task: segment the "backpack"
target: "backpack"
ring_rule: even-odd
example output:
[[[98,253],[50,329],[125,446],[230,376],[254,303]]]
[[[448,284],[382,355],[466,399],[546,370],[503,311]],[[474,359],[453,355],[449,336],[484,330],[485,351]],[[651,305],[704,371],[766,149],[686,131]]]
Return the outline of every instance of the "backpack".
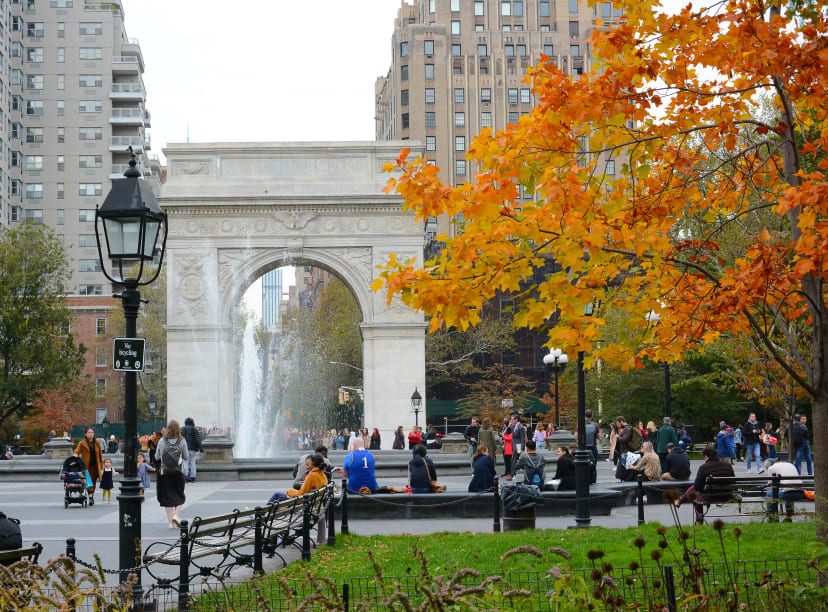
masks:
[[[543,468],[539,465],[529,472],[529,478],[527,482],[528,484],[533,485],[540,487],[544,484],[545,480]]]
[[[167,442],[164,447],[161,459],[164,475],[181,473],[181,466],[183,462],[182,452],[178,444],[174,444]]]
[[[639,429],[635,427],[631,427],[632,431],[632,435],[628,443],[628,449],[631,451],[636,451],[640,449],[643,441],[643,437]]]
[[[12,550],[22,548],[23,544],[19,519],[7,517],[4,513],[0,512],[0,550]]]
[[[595,446],[596,442],[597,434],[599,430],[597,424],[592,421],[586,423],[584,431],[585,433],[585,445],[589,447]]]

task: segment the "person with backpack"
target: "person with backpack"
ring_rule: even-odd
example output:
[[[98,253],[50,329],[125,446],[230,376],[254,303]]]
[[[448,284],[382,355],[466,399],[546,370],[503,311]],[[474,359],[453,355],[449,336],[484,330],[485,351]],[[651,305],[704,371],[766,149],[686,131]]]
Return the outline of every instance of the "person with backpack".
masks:
[[[545,482],[545,476],[544,472],[545,462],[545,458],[536,452],[536,443],[533,439],[526,440],[526,452],[521,454],[517,460],[516,469],[523,469],[524,477],[524,484],[535,485],[539,487],[543,486]]]
[[[593,459],[593,463],[597,465],[598,457],[598,452],[597,443],[601,438],[600,428],[593,420],[593,411],[590,409],[585,409],[585,447],[592,453]]]
[[[183,470],[184,464],[189,458],[187,443],[181,434],[181,428],[177,421],[171,420],[164,431],[164,436],[159,442],[156,451],[156,456],[159,466],[159,475],[157,481],[156,493],[159,505],[165,509],[169,523],[169,529],[180,527],[180,512],[185,500],[184,488],[185,482]]]
[[[183,437],[187,444],[189,454],[189,458],[185,467],[184,474],[186,482],[191,483],[196,483],[197,470],[196,465],[199,454],[202,450],[201,443],[203,439],[203,434],[194,426],[194,421],[190,416],[185,419],[185,425],[181,431]]]

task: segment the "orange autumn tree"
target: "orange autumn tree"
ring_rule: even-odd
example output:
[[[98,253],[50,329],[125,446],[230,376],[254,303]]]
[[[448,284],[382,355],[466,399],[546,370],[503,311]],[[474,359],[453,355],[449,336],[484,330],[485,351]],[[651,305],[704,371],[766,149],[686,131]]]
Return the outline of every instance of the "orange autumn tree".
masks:
[[[95,416],[93,405],[94,396],[94,383],[89,375],[85,375],[78,379],[65,383],[55,389],[49,389],[41,391],[31,410],[20,424],[20,428],[24,435],[34,443],[37,450],[47,439],[53,429],[59,436],[64,431],[70,431],[73,425],[81,424],[85,425],[94,422]]]
[[[825,180],[828,122],[826,0],[794,0],[784,5],[752,0],[725,0],[667,15],[654,0],[623,1],[623,17],[611,23],[596,22],[590,41],[597,61],[591,72],[577,78],[562,73],[551,60],[540,63],[529,75],[538,103],[531,113],[499,133],[482,132],[468,153],[478,171],[472,183],[453,187],[440,183],[437,168],[420,159],[409,161],[406,152],[386,169],[400,171],[388,184],[421,219],[445,214],[462,220],[462,231],[443,239],[447,247],[421,270],[393,257],[374,286],[431,316],[431,328],[476,325],[486,302],[499,292],[521,292],[514,323],[528,327],[544,327],[557,312],[561,321],[549,332],[550,343],[570,352],[589,351],[588,368],[599,358],[632,369],[646,358],[671,362],[720,338],[755,334],[765,351],[811,397],[815,439],[828,440],[828,320],[824,292],[828,230],[828,185]],[[828,493],[828,443],[816,445],[817,512],[824,520]],[[624,337],[600,342],[608,308],[627,314]],[[794,326],[805,331],[807,351],[782,346]],[[537,281],[533,274],[551,257],[563,268]],[[601,304],[595,316],[586,317],[584,307],[597,299]],[[518,200],[520,186],[535,194],[535,202]],[[773,112],[764,116],[757,110],[763,95]],[[644,314],[657,311],[660,324],[648,326]],[[614,173],[607,175],[607,161],[614,160]],[[734,227],[741,230],[739,240],[732,240]]]

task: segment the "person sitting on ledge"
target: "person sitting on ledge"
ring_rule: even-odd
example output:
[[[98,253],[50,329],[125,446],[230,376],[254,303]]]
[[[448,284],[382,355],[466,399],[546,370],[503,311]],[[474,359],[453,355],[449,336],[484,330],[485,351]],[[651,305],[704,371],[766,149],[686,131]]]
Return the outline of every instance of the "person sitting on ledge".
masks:
[[[574,460],[566,446],[560,446],[557,450],[557,467],[554,479],[561,481],[556,490],[575,490],[575,467]]]
[[[361,438],[355,437],[352,441],[352,450],[346,457],[342,468],[338,467],[334,469],[335,472],[343,474],[348,480],[348,489],[352,492],[358,492],[364,487],[368,489],[371,493],[375,492],[378,488],[377,482],[375,476],[375,462],[372,453],[364,448],[364,442]]]
[[[492,489],[495,485],[494,478],[496,474],[496,469],[492,458],[486,445],[479,444],[476,453],[473,457],[473,476],[468,488],[468,492],[483,492]]]
[[[437,481],[436,470],[433,462],[427,455],[426,447],[421,444],[416,444],[413,450],[413,457],[409,463],[409,484],[412,493],[432,493],[432,481]]]

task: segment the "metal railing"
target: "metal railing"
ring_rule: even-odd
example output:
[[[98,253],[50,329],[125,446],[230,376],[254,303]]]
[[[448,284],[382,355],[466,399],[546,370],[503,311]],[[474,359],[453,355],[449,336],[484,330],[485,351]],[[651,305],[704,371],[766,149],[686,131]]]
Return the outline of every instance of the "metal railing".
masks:
[[[129,64],[139,64],[138,56],[113,56],[112,63]]]
[[[121,147],[125,149],[129,146],[136,148],[142,148],[145,140],[140,136],[110,136],[110,147]]]
[[[144,89],[141,83],[134,82],[136,83],[112,83],[111,88],[111,93],[137,93],[144,94]]]
[[[110,110],[110,118],[117,119],[143,119],[145,115],[145,111],[141,108],[115,108]]]

